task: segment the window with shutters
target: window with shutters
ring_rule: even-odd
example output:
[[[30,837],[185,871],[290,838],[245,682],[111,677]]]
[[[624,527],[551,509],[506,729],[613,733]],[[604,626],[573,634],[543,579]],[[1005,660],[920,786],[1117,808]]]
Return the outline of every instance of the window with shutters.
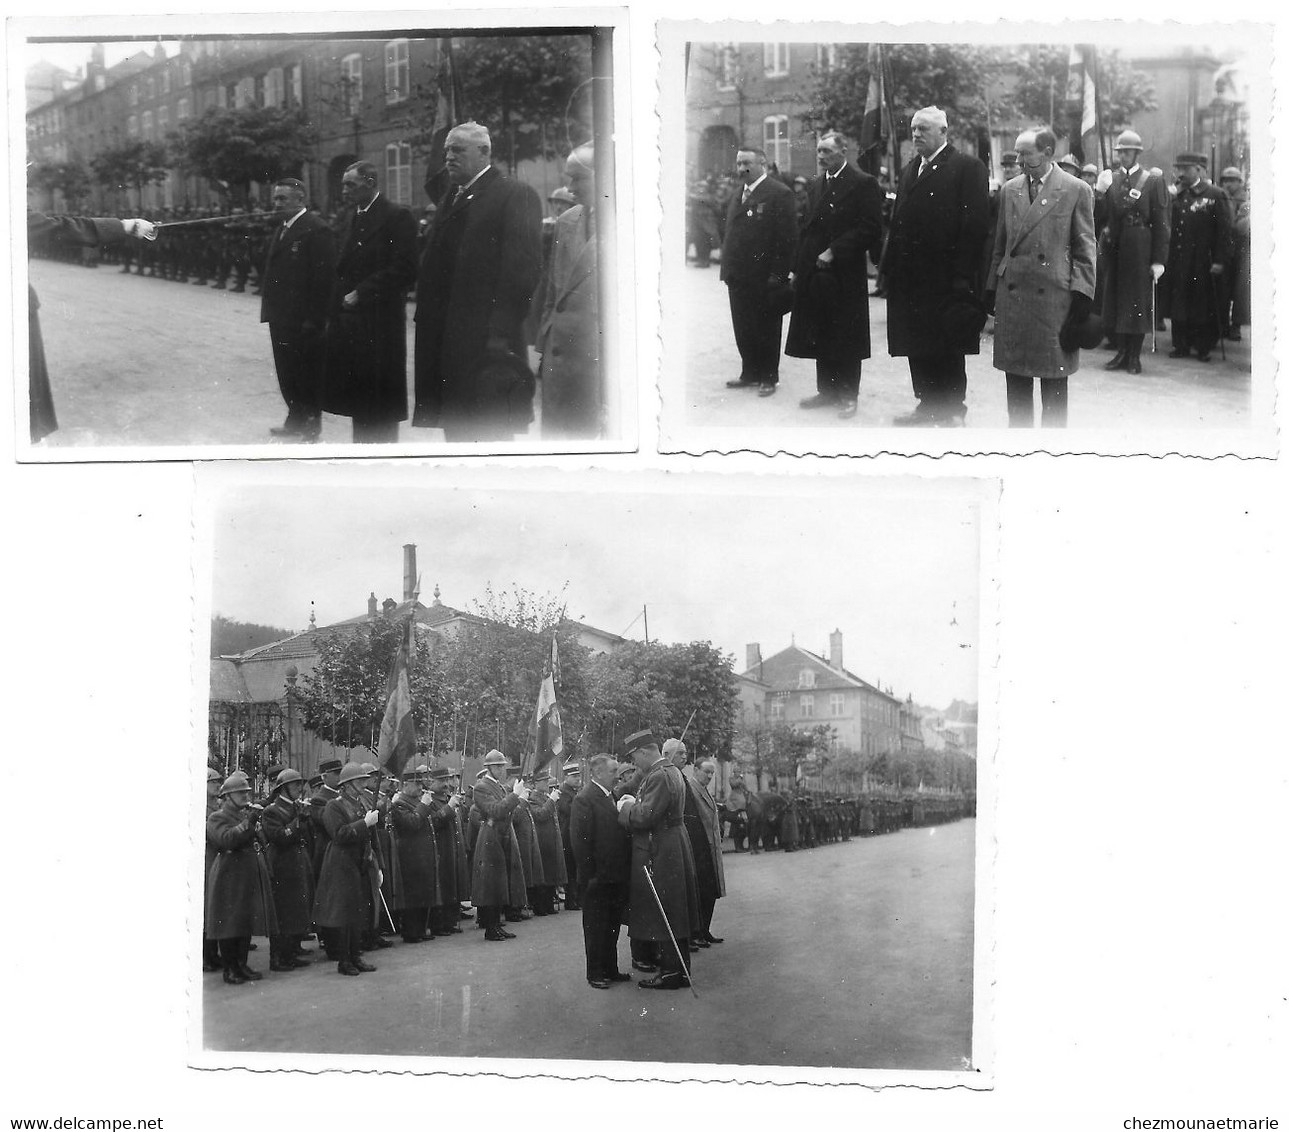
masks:
[[[735,89],[738,75],[738,43],[722,43],[716,45],[716,85],[718,90],[730,91]]]
[[[789,43],[764,43],[763,49],[765,77],[782,77],[789,74],[789,59],[788,55]]]
[[[387,104],[396,104],[407,100],[409,96],[410,80],[409,41],[403,38],[385,43],[385,91]]]
[[[786,169],[789,163],[790,145],[788,127],[788,116],[779,114],[765,117],[763,127],[763,147],[766,153],[768,162],[780,170]]]
[[[341,61],[341,83],[345,105],[345,113],[349,116],[357,116],[361,109],[363,90],[363,62],[361,54],[354,53],[346,56]]]
[[[385,188],[390,198],[394,203],[405,205],[412,203],[411,171],[411,146],[406,143],[394,143],[386,146]]]
[[[804,719],[814,718],[814,698],[813,694],[804,694],[800,696],[800,716]]]

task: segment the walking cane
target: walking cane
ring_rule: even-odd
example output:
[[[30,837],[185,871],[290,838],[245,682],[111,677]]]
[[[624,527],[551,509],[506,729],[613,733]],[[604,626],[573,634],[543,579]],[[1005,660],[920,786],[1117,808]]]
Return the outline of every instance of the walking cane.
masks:
[[[682,956],[675,936],[654,883],[654,879],[650,865],[646,862],[642,867],[653,896],[663,920],[685,976],[689,984],[691,991],[695,998],[698,998],[686,960],[686,956]]]
[[[1157,349],[1157,334],[1158,328],[1156,312],[1156,301],[1157,281],[1152,274],[1152,299],[1151,316],[1152,338],[1152,355],[1156,353]]]
[[[1209,276],[1215,309],[1217,313],[1217,321],[1219,334],[1218,338],[1221,360],[1226,361],[1225,345],[1226,321],[1224,307],[1221,298],[1219,283],[1219,278],[1210,272]]]

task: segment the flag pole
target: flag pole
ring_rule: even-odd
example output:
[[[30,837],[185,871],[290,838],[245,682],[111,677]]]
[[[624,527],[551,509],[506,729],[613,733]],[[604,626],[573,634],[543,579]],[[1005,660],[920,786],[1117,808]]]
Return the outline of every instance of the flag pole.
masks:
[[[680,739],[683,743],[684,738],[687,733],[689,726],[691,725],[696,714],[697,708],[695,707],[690,716],[681,734]]]

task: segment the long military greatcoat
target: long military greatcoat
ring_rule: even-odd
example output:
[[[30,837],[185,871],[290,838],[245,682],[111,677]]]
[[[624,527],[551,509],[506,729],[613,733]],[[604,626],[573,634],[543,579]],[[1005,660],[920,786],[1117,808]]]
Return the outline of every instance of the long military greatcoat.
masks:
[[[448,804],[435,801],[431,805],[430,821],[434,829],[438,863],[438,883],[439,895],[435,902],[436,906],[451,907],[471,897],[470,876],[460,813]]]
[[[714,884],[714,898],[723,897],[726,893],[723,863],[723,842],[719,812],[716,803],[709,790],[694,777],[694,767],[690,765],[682,769],[686,784],[685,822],[693,850],[700,887],[704,885],[704,859],[706,859],[707,883]]]
[[[478,835],[474,846],[471,900],[477,906],[522,906],[526,901],[525,880],[520,857],[520,850],[512,823],[512,817],[519,804],[519,797],[488,774],[476,780],[473,796],[472,821],[477,818]]]
[[[1169,196],[1163,179],[1138,166],[1129,174],[1121,169],[1116,172],[1104,197],[1107,220],[1102,237],[1103,261],[1105,273],[1101,312],[1106,333],[1145,334],[1153,332],[1151,263],[1166,264],[1169,244]]]
[[[690,937],[701,926],[696,874],[691,844],[684,827],[685,782],[679,769],[661,759],[645,772],[637,788],[635,803],[626,805],[619,814],[619,821],[632,835],[629,928],[630,938],[660,941],[669,940],[667,923],[678,940]],[[648,864],[667,920],[660,913],[644,870]]]
[[[206,895],[206,935],[210,940],[277,934],[277,925],[268,871],[254,827],[231,801],[227,800],[209,815],[206,830],[208,842],[217,849],[217,854],[211,866]]]
[[[541,868],[545,885],[565,885],[568,879],[564,861],[563,844],[555,799],[548,796],[539,802],[530,801],[530,811],[535,829]]]
[[[542,859],[538,845],[535,825],[529,804],[521,804],[512,816],[512,821],[520,851],[525,886],[529,888],[546,884]]]
[[[329,802],[324,813],[324,822],[329,838],[318,883],[314,911],[314,922],[322,927],[345,927],[368,929],[376,926],[380,908],[376,862],[363,806],[342,795]]]
[[[1160,283],[1160,305],[1165,316],[1190,324],[1212,323],[1218,319],[1218,302],[1221,289],[1209,269],[1215,264],[1228,265],[1231,255],[1231,217],[1229,201],[1224,190],[1208,181],[1202,181],[1193,188],[1181,188],[1172,202],[1170,245],[1166,272]]]
[[[591,438],[600,431],[603,400],[603,381],[601,371],[601,331],[598,299],[597,240],[595,230],[582,205],[575,205],[557,219],[536,347],[541,356],[541,398],[543,431],[558,430],[558,435]]]
[[[392,908],[428,908],[441,902],[438,896],[438,850],[431,819],[431,807],[415,797],[399,794],[391,803],[389,814],[392,848]]]
[[[1030,203],[1027,176],[1013,178],[1001,190],[1001,207],[987,286],[996,292],[996,317],[992,365],[1005,372],[1039,378],[1065,378],[1079,369],[1079,351],[1064,352],[1057,339],[1076,291],[1092,299],[1095,293],[1096,246],[1093,230],[1092,191],[1086,183],[1053,165],[1034,202]]]
[[[279,794],[265,809],[261,823],[261,830],[267,846],[266,855],[272,879],[272,889],[278,924],[278,933],[284,935],[305,935],[311,930],[314,889],[314,879],[309,851],[306,824],[310,819],[295,803]]]

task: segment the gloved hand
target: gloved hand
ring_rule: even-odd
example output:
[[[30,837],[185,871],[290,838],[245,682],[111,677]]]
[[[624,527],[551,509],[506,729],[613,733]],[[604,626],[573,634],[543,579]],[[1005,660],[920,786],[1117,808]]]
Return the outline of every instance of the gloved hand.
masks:
[[[381,887],[383,884],[383,871],[378,868],[377,873],[378,887]]]
[[[996,314],[996,291],[991,289],[986,291],[984,297],[984,307],[987,315],[992,316]]]
[[[617,804],[617,807],[619,814],[625,806],[635,804],[637,800],[632,794],[624,794]]]
[[[525,802],[529,799],[530,792],[529,788],[523,783],[522,779],[516,779],[513,789],[513,791],[520,800]]]
[[[1224,265],[1220,263],[1213,263],[1210,268],[1210,273],[1214,276],[1218,276],[1224,273]]]
[[[379,818],[378,812],[375,809],[367,811],[363,820],[368,828],[373,827],[377,822]]]
[[[1058,340],[1062,350],[1067,353],[1071,353],[1078,348],[1078,331],[1087,321],[1091,312],[1092,299],[1085,295],[1076,292],[1071,295],[1071,304],[1064,322],[1058,335]]]
[[[1151,263],[1150,268],[1154,281],[1157,282],[1165,272],[1165,266],[1160,263]]]
[[[132,218],[121,221],[127,234],[136,238],[151,241],[156,240],[156,229],[154,223],[141,218]]]
[[[421,794],[421,803],[428,806],[432,803],[433,799],[432,791],[426,790]]]

